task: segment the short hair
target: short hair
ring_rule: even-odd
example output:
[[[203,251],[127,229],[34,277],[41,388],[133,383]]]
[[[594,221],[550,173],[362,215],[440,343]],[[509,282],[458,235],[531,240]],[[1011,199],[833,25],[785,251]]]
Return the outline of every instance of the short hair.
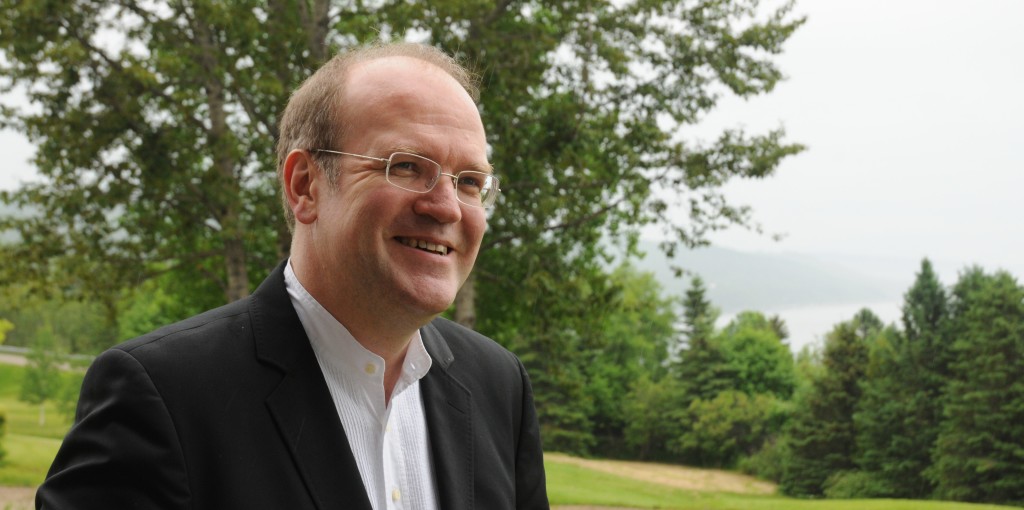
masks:
[[[344,106],[341,102],[344,95],[344,84],[351,68],[356,64],[389,57],[408,57],[420,60],[439,68],[455,79],[476,103],[479,99],[479,78],[455,59],[438,48],[424,44],[401,42],[397,43],[378,43],[353,49],[336,55],[305,80],[292,94],[280,118],[277,148],[277,171],[279,183],[283,186],[283,175],[286,158],[292,150],[299,149],[332,148],[335,141],[344,134]],[[329,183],[336,187],[338,166],[327,159],[316,158]],[[289,231],[294,233],[295,219],[282,188],[282,203]]]

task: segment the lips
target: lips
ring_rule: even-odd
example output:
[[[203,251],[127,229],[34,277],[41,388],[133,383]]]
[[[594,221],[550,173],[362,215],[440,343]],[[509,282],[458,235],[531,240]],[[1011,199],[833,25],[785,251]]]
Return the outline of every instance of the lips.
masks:
[[[448,254],[449,250],[449,247],[444,245],[426,241],[421,239],[417,239],[402,237],[397,237],[396,240],[405,245],[425,251],[443,256]]]

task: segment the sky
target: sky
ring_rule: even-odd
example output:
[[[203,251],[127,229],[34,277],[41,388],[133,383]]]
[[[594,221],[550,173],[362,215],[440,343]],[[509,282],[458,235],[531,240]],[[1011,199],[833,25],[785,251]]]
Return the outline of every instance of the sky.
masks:
[[[743,127],[753,134],[784,125],[788,140],[805,144],[808,150],[783,162],[775,176],[763,180],[733,182],[724,189],[731,201],[750,205],[767,232],[785,234],[782,241],[736,229],[712,235],[714,245],[745,251],[813,254],[859,266],[862,271],[898,270],[909,282],[923,256],[933,260],[944,284],[954,284],[958,271],[974,263],[988,270],[1005,269],[1024,280],[1024,28],[1024,0],[797,0],[796,13],[809,17],[775,59],[787,77],[771,93],[747,100],[728,98],[698,126],[690,128],[694,135],[712,137],[724,128]],[[0,130],[0,150],[5,159],[0,169],[0,189],[11,189],[34,173],[27,161],[34,150],[21,135]]]
[[[945,284],[953,283],[959,270],[974,263],[988,270],[1005,269],[1024,279],[1024,29],[1024,0],[980,0],[972,2],[937,0],[797,0],[796,11],[809,19],[791,38],[777,61],[788,78],[769,94],[749,100],[728,99],[699,127],[715,133],[725,127],[742,126],[755,133],[784,125],[789,140],[808,145],[807,151],[784,161],[773,178],[757,181],[744,181],[726,186],[729,199],[750,205],[766,231],[786,234],[781,242],[737,229],[712,236],[715,245],[747,251],[810,253],[833,256],[837,259],[869,258],[902,261],[913,272],[923,256],[934,261]]]

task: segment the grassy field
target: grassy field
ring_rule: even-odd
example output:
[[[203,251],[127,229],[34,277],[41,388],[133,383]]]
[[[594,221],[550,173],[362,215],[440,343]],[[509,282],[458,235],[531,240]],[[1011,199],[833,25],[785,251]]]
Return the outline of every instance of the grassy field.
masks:
[[[0,445],[8,453],[0,463],[0,486],[36,486],[42,481],[50,464],[58,449],[62,438],[70,426],[71,417],[61,415],[53,402],[45,404],[45,425],[40,425],[40,406],[25,403],[18,399],[24,367],[0,363],[0,411],[6,415],[6,432]]]
[[[605,472],[582,467],[558,460],[551,460],[551,455],[545,463],[547,474],[549,495],[552,505],[581,505],[607,507],[677,510],[984,510],[1007,509],[1012,507],[929,501],[893,500],[802,500],[773,495],[757,495],[687,490],[626,478]]]
[[[683,483],[671,483],[671,467],[650,464],[649,477],[643,464],[606,461],[587,461],[551,454],[546,457],[549,496],[553,506],[583,506],[675,510],[969,510],[1004,509],[1008,507],[940,502],[889,500],[800,500],[773,495],[753,494],[755,487],[764,486],[751,478],[750,483],[738,485],[738,493],[719,491],[705,481],[711,478],[736,475],[701,471],[674,475],[691,478]],[[46,408],[47,424],[39,426],[39,407],[21,402],[17,399],[24,367],[0,364],[0,409],[7,414],[7,431],[1,444],[8,454],[0,464],[0,486],[17,487],[35,487],[41,482],[70,424],[70,417],[62,416],[51,402]],[[0,495],[0,508],[7,504]],[[592,467],[596,462],[600,463],[599,470]]]

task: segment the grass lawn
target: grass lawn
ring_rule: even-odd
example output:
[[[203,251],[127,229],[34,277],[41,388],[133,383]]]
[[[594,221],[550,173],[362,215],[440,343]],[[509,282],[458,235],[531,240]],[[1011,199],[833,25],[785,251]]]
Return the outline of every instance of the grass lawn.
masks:
[[[8,453],[0,464],[0,485],[7,486],[18,486],[35,487],[42,482],[51,463],[62,441],[58,439],[7,433],[3,441],[3,447]]]
[[[39,423],[39,406],[23,402],[18,399],[25,367],[0,363],[0,410],[6,417],[6,432],[0,443],[6,454],[0,462],[0,486],[35,486],[42,482],[64,436],[71,424],[71,417],[60,414],[55,404],[49,401],[45,406],[46,423],[41,427]]]
[[[743,495],[678,489],[666,486],[617,476],[561,462],[545,461],[549,498],[553,505],[588,505],[650,509],[675,510],[922,510],[989,510],[1014,508],[1001,506],[929,501],[899,500],[805,500],[776,496]]]

